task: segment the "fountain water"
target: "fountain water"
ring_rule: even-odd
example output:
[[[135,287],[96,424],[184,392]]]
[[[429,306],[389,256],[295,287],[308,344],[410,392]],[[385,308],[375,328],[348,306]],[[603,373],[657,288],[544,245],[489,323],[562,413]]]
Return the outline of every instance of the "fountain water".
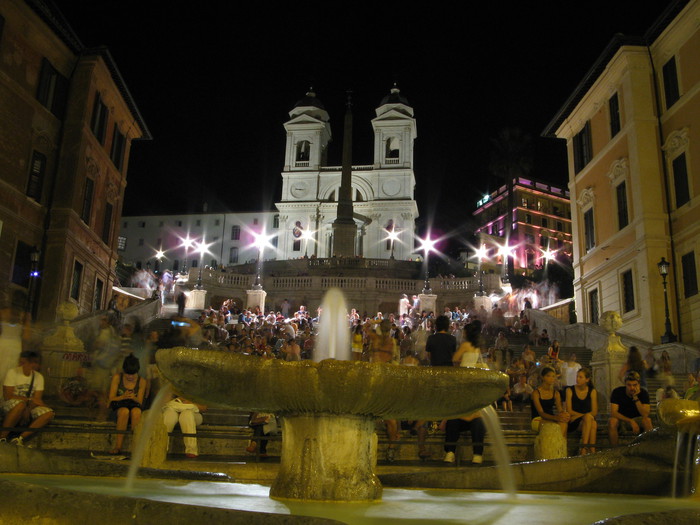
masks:
[[[351,354],[347,315],[347,309],[345,299],[339,288],[332,288],[327,291],[322,302],[321,319],[317,343],[314,352],[314,360],[318,362],[329,358],[333,359],[350,360]]]

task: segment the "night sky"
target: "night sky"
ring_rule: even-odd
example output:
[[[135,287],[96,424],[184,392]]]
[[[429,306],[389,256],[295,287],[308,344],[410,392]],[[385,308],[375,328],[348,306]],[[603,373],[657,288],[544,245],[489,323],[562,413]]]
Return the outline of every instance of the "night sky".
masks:
[[[567,179],[565,145],[560,141],[538,137],[616,32],[641,36],[669,2],[659,0],[447,2],[322,2],[293,2],[280,7],[269,2],[176,2],[133,0],[55,1],[85,46],[108,45],[155,140],[134,143],[129,166],[124,215],[199,212],[206,201],[210,210],[251,211],[271,208],[280,197],[285,137],[282,123],[311,84],[329,112],[334,140],[330,145],[329,164],[340,165],[345,90],[354,90],[354,164],[372,164],[373,151],[371,119],[377,106],[395,81],[414,109],[418,132],[415,148],[416,197],[421,215],[420,225],[447,232],[468,220],[481,193],[496,186],[489,178],[490,141],[503,127],[518,127],[535,139],[533,177],[564,185]]]

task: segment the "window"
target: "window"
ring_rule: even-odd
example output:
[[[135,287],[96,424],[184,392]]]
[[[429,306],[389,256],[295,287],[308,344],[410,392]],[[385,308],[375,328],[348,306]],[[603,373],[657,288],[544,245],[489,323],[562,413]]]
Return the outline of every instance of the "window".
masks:
[[[210,266],[215,269],[217,268],[217,260],[212,258]]]
[[[598,324],[599,320],[599,302],[598,288],[593,290],[589,291],[588,295],[589,303],[589,315],[590,323]]]
[[[14,263],[12,274],[12,281],[13,283],[28,289],[31,269],[31,253],[32,247],[28,244],[18,240],[15,252]]]
[[[46,168],[46,156],[39,152],[34,151],[32,155],[32,159],[30,167],[29,179],[27,189],[27,196],[40,203],[42,194]]]
[[[556,224],[556,230],[562,232],[564,231],[563,223],[559,221],[557,221]]]
[[[138,246],[143,246],[144,244],[144,239],[142,238],[141,237],[138,241]]]
[[[195,222],[196,227],[201,227],[201,220],[196,220],[196,224]]]
[[[139,261],[136,261],[136,268],[140,270],[141,268],[142,270],[142,263],[139,259]]]
[[[229,264],[237,264],[239,256],[238,247],[231,247],[229,251]]]
[[[273,228],[279,228],[280,221],[280,217],[279,214],[275,214],[273,217]]]
[[[97,279],[95,284],[95,288],[93,297],[93,301],[92,310],[94,311],[98,311],[102,309],[102,305],[104,284],[102,280]]]
[[[173,261],[173,271],[175,272],[179,271],[179,261],[180,260],[176,259],[174,260]]]
[[[532,224],[532,216],[529,214],[525,214],[525,222],[528,224]]]
[[[687,166],[685,153],[682,153],[672,160],[672,165],[674,184],[676,209],[687,203],[690,199],[690,194],[689,190]]]
[[[220,225],[220,221],[221,220],[217,219],[215,221],[215,226],[219,226]]]
[[[113,205],[110,203],[105,203],[105,209],[103,222],[102,235],[102,240],[107,246],[111,246],[111,237],[113,209]]]
[[[676,62],[675,57],[671,57],[662,68],[666,109],[668,109],[680,98]]]
[[[196,259],[192,259],[190,267],[193,268],[197,268],[198,266],[198,262],[200,262]]]
[[[59,73],[51,64],[48,60],[43,58],[37,93],[37,100],[53,114],[59,119],[63,119],[65,112],[68,90],[68,80]]]
[[[83,265],[76,260],[74,264],[70,294],[70,298],[78,301],[80,297],[81,284],[83,269]]]
[[[694,252],[692,251],[682,256],[681,260],[682,264],[682,271],[684,291],[685,298],[693,296],[698,293],[698,285],[696,267]]]
[[[123,236],[119,236],[117,242],[117,250],[122,251],[126,250],[127,242],[127,238]]]
[[[162,238],[157,238],[155,245],[161,247],[162,247]]]
[[[122,171],[125,146],[126,141],[125,137],[119,130],[119,129],[116,123],[114,127],[112,147],[110,153],[110,157],[114,165],[118,171]]]
[[[634,287],[632,270],[631,269],[621,273],[622,287],[622,302],[623,312],[626,313],[635,310],[635,304]]]
[[[535,240],[534,235],[530,234],[525,234],[525,237],[524,235],[527,244],[533,245],[535,244]]]
[[[299,252],[301,249],[301,240],[294,240],[293,243],[292,251]]]
[[[548,222],[547,218],[542,218],[541,221],[541,226],[544,228],[548,228]]]
[[[592,158],[592,154],[591,133],[590,122],[586,122],[584,127],[573,139],[574,165],[575,174],[580,171],[589,163]]]
[[[586,252],[592,250],[595,246],[595,230],[594,221],[593,208],[589,208],[584,214],[584,239]]]
[[[107,107],[102,101],[100,94],[96,91],[91,123],[91,129],[94,135],[101,144],[104,144],[105,139],[108,113]]]
[[[610,121],[610,126],[611,138],[615,136],[619,132],[621,128],[620,114],[619,109],[619,102],[618,95],[616,92],[609,100],[608,105],[609,109]]]
[[[297,143],[296,157],[296,161],[309,161],[310,144],[309,141],[301,141]]]
[[[182,227],[182,221],[178,220],[176,221],[175,222],[176,226],[178,227]]]
[[[616,188],[617,208],[618,229],[622,229],[629,224],[626,190],[626,184],[623,180]]]
[[[90,219],[92,208],[93,197],[94,189],[94,181],[90,178],[85,178],[85,184],[83,200],[83,204],[81,212],[81,219],[85,224],[90,225]]]
[[[548,246],[549,242],[549,238],[545,236],[540,236],[540,244],[541,248],[546,249]]]
[[[128,228],[128,222],[126,221],[124,221],[122,227],[123,228],[125,229]]]
[[[145,228],[146,224],[146,222],[144,221],[139,221],[138,223],[138,227],[141,228]]]
[[[273,247],[276,248],[278,247],[278,236],[276,236],[272,238],[270,242]]]
[[[0,17],[0,40],[1,42],[4,27],[5,23],[5,19],[1,14]]]
[[[258,225],[258,218],[254,218],[253,221],[253,225]]]
[[[235,225],[231,227],[231,240],[240,240],[240,235],[241,231],[240,226],[236,225]]]

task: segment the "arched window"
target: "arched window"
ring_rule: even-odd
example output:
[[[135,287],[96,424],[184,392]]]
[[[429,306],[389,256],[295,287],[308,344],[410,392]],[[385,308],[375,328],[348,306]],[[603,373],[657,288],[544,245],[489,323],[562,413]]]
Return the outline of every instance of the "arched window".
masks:
[[[386,140],[385,145],[385,157],[388,159],[398,159],[400,151],[400,140],[396,137],[391,137]]]
[[[297,143],[296,154],[296,161],[309,161],[310,149],[310,141],[301,141]]]

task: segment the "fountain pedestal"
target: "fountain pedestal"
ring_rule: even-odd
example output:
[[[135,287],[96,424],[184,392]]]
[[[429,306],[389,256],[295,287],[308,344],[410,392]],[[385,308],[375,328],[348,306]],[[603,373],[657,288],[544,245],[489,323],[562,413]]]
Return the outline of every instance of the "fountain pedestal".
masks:
[[[301,500],[357,501],[380,500],[383,488],[373,470],[376,459],[377,438],[375,432],[375,418],[366,416],[322,414],[286,415],[282,420],[283,436],[281,462],[277,477],[271,487],[270,496],[276,498],[287,498]]]

